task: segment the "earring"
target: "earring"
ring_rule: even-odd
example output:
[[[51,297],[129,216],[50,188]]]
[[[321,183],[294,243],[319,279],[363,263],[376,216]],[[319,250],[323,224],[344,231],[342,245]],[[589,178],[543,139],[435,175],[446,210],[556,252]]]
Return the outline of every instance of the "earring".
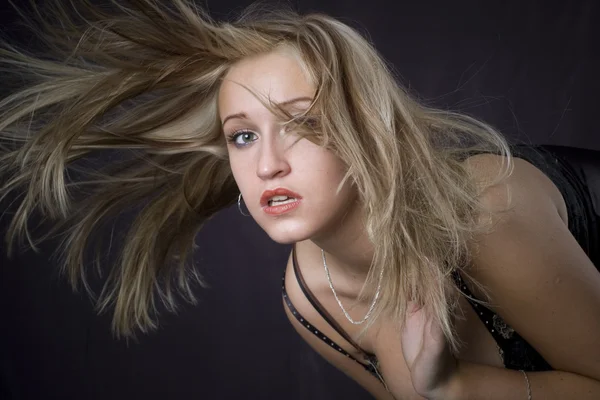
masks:
[[[242,209],[241,204],[242,198],[242,194],[240,193],[238,197],[238,201],[237,203],[239,211],[243,216],[250,216],[250,214],[245,214]]]

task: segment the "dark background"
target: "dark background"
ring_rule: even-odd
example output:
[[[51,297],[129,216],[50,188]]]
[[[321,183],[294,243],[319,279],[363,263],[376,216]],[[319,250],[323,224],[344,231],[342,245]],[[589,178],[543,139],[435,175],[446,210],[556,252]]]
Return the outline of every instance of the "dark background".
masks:
[[[25,252],[10,260],[0,257],[0,398],[15,399],[258,399],[367,399],[370,395],[320,358],[295,334],[286,319],[281,302],[280,282],[289,247],[273,244],[251,219],[240,216],[234,207],[219,214],[200,232],[197,266],[212,287],[197,291],[201,302],[197,306],[183,305],[177,315],[162,314],[160,329],[128,344],[111,338],[109,315],[97,316],[86,296],[72,292],[57,274],[57,264],[49,257],[56,244],[48,242],[39,253]],[[429,104],[473,114],[496,126],[512,139],[539,144],[553,144],[600,149],[600,140],[597,133],[600,54],[600,8],[597,1],[447,1],[314,1],[293,2],[302,11],[318,10],[336,16],[368,34],[411,91]],[[33,46],[32,39],[14,26],[14,14],[5,0],[0,3],[3,35]],[[251,3],[246,1],[210,0],[206,6],[215,17],[227,17]]]

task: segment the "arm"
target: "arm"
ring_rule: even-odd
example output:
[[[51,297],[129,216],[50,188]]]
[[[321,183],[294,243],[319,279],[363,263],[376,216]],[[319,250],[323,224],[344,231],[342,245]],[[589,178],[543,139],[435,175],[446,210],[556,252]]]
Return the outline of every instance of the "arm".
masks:
[[[491,307],[539,352],[553,367],[556,371],[528,373],[533,399],[600,399],[600,274],[572,236],[560,215],[561,203],[556,201],[557,190],[536,168],[521,160],[515,160],[515,170],[508,182],[513,209],[494,221],[493,232],[481,236],[478,241],[471,274],[489,290]],[[523,375],[519,372],[463,362],[459,362],[459,372],[447,398],[466,399],[527,399],[527,386]],[[493,188],[483,196],[490,207],[505,205],[507,200],[505,188]],[[474,171],[486,171],[479,165]]]
[[[459,367],[460,380],[450,390],[450,394],[444,397],[444,400],[465,399],[476,400],[480,399],[493,400],[519,399],[528,400],[527,384],[522,373],[518,371],[459,361]],[[600,381],[578,374],[562,371],[547,371],[545,372],[527,372],[530,385],[532,400],[543,399],[547,400],[560,399],[584,399],[597,400],[600,396]]]

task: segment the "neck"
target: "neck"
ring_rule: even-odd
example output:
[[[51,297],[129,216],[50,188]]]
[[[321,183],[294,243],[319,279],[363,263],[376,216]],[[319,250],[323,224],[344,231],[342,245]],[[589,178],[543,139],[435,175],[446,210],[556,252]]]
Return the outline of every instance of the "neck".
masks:
[[[362,216],[359,211],[360,207],[355,207],[355,209],[346,214],[340,223],[337,224],[333,231],[318,236],[311,239],[313,250],[318,252],[321,258],[321,248],[325,253],[328,267],[332,270],[340,271],[362,281],[366,278],[372,263],[374,249],[372,244],[367,235]]]

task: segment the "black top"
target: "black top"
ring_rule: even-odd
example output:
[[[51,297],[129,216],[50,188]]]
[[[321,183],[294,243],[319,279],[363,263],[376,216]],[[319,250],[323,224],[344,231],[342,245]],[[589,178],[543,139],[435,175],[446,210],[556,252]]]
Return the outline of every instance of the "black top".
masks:
[[[569,229],[596,267],[600,269],[600,152],[547,146],[541,147],[517,146],[513,148],[513,156],[529,161],[547,175],[559,189],[566,203],[569,222]],[[472,299],[474,297],[459,274],[455,273],[453,277],[458,287],[463,293],[496,342],[504,362],[505,368],[528,371],[545,371],[553,369],[530,344],[502,320],[500,316]],[[282,286],[284,300],[293,315],[303,326],[337,351],[361,365],[385,385],[384,381],[378,370],[378,361],[376,356],[365,351],[356,344],[319,302],[306,285],[298,266],[294,247],[292,251],[293,269],[299,285],[306,297],[325,320],[360,353],[360,359],[355,358],[317,329],[298,312],[287,296],[284,279]]]

